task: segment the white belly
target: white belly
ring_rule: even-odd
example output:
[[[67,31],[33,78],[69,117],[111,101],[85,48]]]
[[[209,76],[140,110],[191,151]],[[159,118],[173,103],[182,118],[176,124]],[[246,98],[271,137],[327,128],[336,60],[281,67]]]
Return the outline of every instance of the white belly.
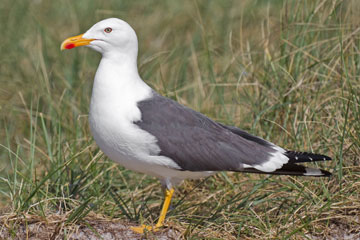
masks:
[[[97,144],[104,153],[111,159],[129,169],[149,174],[154,175],[152,170],[157,167],[179,168],[175,163],[168,158],[161,156],[157,156],[160,150],[157,144],[155,137],[144,131],[131,122],[119,115],[113,112],[109,112],[104,108],[100,112],[95,109],[91,108],[89,118],[91,130],[94,138]]]

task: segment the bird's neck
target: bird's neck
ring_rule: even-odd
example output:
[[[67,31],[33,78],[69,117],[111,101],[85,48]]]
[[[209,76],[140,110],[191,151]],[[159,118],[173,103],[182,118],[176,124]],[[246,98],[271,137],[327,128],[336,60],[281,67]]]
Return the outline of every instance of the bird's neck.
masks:
[[[137,74],[137,50],[131,49],[126,49],[126,51],[116,50],[118,51],[107,51],[102,53],[102,56],[101,63],[104,63],[111,65],[115,65],[118,67],[122,67],[134,70]]]
[[[114,58],[107,56],[103,56],[96,73],[93,88],[91,103],[92,106],[107,106],[111,105],[115,108],[124,108],[131,105],[135,106],[137,102],[147,98],[151,95],[151,88],[145,83],[144,83],[139,75],[137,67],[136,60],[126,58],[125,56]]]
[[[136,82],[143,82],[138,73],[137,64],[136,58],[131,57],[124,55],[119,54],[115,56],[109,55],[103,55],[96,73],[95,82],[101,81],[98,83],[104,85],[110,84],[112,87],[123,86],[135,83]]]

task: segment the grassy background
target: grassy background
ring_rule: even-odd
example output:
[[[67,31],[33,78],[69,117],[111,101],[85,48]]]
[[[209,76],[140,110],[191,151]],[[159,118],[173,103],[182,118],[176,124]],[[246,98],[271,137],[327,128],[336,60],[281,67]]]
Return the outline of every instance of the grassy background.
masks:
[[[67,37],[82,33],[99,20],[110,17],[119,17],[129,22],[137,32],[139,40],[139,68],[142,78],[159,92],[197,110],[222,123],[235,125],[289,149],[319,152],[333,157],[333,161],[317,164],[335,173],[328,179],[222,173],[202,181],[187,181],[175,192],[173,208],[168,214],[167,223],[186,238],[297,238],[331,235],[333,231],[360,232],[360,136],[360,107],[359,2],[354,0],[254,1],[99,1],[44,1],[40,0],[24,1],[2,0],[0,6],[0,55],[0,206],[1,220],[15,238],[18,227],[33,221],[50,222],[56,215],[62,225],[58,230],[66,235],[66,228],[77,223],[86,224],[88,218],[116,219],[133,223],[153,223],[158,216],[162,194],[157,180],[125,169],[112,163],[97,148],[89,131],[87,116],[93,77],[100,59],[100,55],[85,48],[59,52],[60,43]]]

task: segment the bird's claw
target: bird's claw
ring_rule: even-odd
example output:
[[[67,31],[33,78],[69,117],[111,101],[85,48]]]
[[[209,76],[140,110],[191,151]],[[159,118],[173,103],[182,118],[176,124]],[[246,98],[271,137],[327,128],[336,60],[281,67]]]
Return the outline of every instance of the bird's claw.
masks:
[[[152,232],[156,232],[160,230],[161,226],[154,226],[144,225],[140,225],[142,226],[132,227],[131,226],[131,230],[135,232],[136,233],[142,234],[146,231]]]

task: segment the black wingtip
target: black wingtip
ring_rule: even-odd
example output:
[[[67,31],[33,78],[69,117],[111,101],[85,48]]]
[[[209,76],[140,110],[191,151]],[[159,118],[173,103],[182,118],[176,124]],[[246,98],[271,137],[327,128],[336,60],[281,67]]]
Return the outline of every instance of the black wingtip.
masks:
[[[306,162],[323,161],[327,161],[332,160],[332,158],[328,156],[320,154],[310,153],[306,152],[288,151],[286,151],[285,154],[289,159],[289,163],[297,163]]]
[[[283,175],[302,176],[311,177],[330,177],[332,174],[328,171],[316,168],[313,168],[295,164],[291,163],[293,164],[284,164],[281,168],[276,170],[273,172],[263,172],[254,168],[245,168],[240,170],[236,170],[239,172],[256,173],[264,174],[281,175]]]
[[[332,175],[333,174],[325,170],[320,169],[322,170],[321,171],[322,175],[319,177],[331,177]]]

